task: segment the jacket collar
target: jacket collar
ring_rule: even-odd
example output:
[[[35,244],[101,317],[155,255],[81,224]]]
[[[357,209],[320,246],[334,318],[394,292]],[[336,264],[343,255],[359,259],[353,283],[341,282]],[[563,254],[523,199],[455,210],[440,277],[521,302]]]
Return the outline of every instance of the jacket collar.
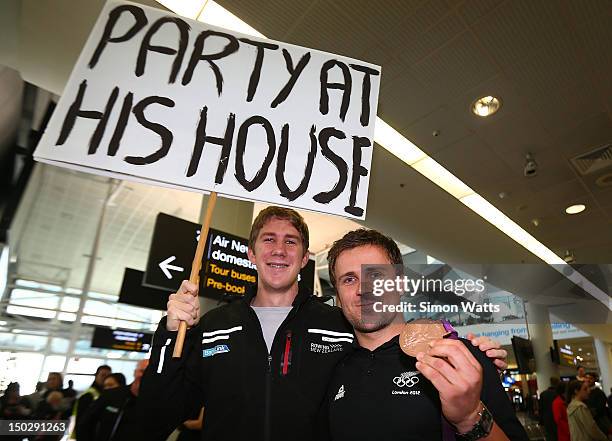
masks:
[[[298,293],[294,300],[292,304],[293,308],[299,306],[306,302],[312,295],[313,293],[302,286],[298,284]],[[251,304],[252,301],[257,294],[257,286],[253,286],[247,290],[244,297],[244,301],[247,306]]]
[[[390,339],[381,345],[376,348],[372,351],[359,345],[358,340],[355,336],[355,338],[352,345],[357,351],[365,354],[386,352],[391,349],[391,351],[397,351],[400,347],[399,338],[399,334],[394,336]]]

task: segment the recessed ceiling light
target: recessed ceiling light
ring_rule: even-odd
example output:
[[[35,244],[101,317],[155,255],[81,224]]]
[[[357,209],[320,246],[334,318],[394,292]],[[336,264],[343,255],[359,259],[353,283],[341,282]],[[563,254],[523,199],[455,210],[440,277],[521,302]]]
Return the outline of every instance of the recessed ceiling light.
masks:
[[[567,207],[565,210],[566,213],[571,215],[576,214],[583,212],[586,208],[587,207],[583,204],[577,204]]]
[[[499,99],[495,97],[491,96],[486,96],[478,99],[473,103],[471,109],[474,114],[480,117],[487,117],[492,115],[496,113],[501,107],[501,103]]]

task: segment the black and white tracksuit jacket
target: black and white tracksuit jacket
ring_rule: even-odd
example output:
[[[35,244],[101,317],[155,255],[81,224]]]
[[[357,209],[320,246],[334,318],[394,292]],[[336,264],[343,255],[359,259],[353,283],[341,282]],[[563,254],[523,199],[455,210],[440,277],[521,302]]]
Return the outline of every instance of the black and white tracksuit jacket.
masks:
[[[165,318],[161,321],[154,337],[150,363],[142,381],[140,394],[156,424],[163,422],[164,430],[170,432],[205,406],[202,440],[296,441],[317,439],[317,417],[334,367],[351,347],[354,338],[349,324],[345,321],[340,309],[319,302],[308,292],[300,291],[293,303],[293,307],[275,335],[269,354],[257,315],[249,305],[256,293],[247,294],[243,299],[210,311],[202,317],[198,325],[187,332],[182,359],[172,359],[176,333],[165,330]]]

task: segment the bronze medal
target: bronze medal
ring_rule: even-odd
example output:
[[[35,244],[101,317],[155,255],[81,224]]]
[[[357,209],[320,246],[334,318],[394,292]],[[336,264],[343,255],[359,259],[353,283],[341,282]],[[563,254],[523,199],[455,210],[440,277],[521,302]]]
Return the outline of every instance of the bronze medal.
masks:
[[[426,352],[429,348],[429,342],[435,340],[443,338],[449,334],[441,322],[429,319],[417,319],[410,322],[406,323],[400,335],[400,346],[403,352],[411,357],[415,357],[420,352]]]

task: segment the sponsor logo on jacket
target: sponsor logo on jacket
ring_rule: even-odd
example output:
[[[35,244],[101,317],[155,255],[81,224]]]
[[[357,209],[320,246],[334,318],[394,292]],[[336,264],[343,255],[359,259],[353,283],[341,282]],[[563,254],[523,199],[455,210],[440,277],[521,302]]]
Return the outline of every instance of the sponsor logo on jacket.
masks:
[[[203,357],[210,357],[215,355],[218,354],[230,352],[230,350],[228,346],[224,344],[225,345],[218,345],[212,348],[204,349],[203,352]]]

